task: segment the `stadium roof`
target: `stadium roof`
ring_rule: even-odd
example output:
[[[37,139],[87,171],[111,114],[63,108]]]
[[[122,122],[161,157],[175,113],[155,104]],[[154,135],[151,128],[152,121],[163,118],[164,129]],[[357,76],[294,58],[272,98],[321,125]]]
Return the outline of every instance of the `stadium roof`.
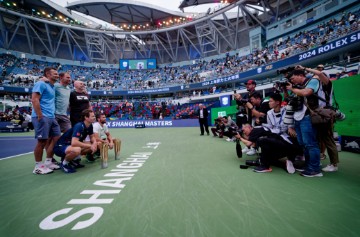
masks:
[[[179,8],[180,9],[186,8],[187,7],[200,5],[205,4],[222,3],[226,2],[229,3],[235,2],[238,0],[183,0],[180,5]]]
[[[70,3],[66,6],[69,9],[77,11],[97,18],[113,24],[155,24],[159,21],[173,17],[186,17],[187,14],[180,12],[173,11],[154,5],[147,3],[130,0],[101,0],[103,1],[95,0],[81,0]]]

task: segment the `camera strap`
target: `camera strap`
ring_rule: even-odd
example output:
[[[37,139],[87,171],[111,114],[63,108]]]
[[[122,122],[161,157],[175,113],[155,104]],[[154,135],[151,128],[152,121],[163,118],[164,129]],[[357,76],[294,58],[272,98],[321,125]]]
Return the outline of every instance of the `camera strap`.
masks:
[[[321,97],[316,94],[312,94],[320,100],[324,102],[325,102],[327,107],[335,109],[332,105],[329,104],[329,101],[328,101]]]

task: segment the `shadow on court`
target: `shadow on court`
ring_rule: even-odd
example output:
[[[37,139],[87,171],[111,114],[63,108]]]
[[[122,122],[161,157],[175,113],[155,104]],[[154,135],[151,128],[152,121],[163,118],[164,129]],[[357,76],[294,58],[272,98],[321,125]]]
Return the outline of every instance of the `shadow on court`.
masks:
[[[0,155],[0,159],[12,156],[20,155],[26,153],[33,152],[35,146],[37,141],[33,136],[25,136],[23,137],[0,137],[0,144],[1,150]]]

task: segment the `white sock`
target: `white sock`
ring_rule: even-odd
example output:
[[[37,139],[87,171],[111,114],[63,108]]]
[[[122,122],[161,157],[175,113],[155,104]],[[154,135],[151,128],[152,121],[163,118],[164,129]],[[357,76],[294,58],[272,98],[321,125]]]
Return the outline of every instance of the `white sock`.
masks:
[[[64,159],[62,163],[64,164],[62,165],[67,165],[69,162]]]
[[[45,163],[45,164],[49,164],[52,163],[52,158],[46,158]]]

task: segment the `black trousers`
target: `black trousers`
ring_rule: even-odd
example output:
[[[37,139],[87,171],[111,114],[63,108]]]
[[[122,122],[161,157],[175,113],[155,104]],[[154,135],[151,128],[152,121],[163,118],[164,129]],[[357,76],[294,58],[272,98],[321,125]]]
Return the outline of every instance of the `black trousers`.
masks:
[[[204,135],[204,128],[207,133],[208,135],[209,133],[208,123],[207,119],[203,118],[199,118],[200,128],[201,134]]]
[[[261,137],[263,138],[259,138],[257,142],[257,146],[261,147],[261,151],[260,158],[261,165],[268,167],[272,164],[270,163],[276,163],[277,160],[283,157],[288,157],[288,159],[294,161],[295,158],[298,153],[298,149],[295,144],[291,144],[287,142],[280,137]]]

